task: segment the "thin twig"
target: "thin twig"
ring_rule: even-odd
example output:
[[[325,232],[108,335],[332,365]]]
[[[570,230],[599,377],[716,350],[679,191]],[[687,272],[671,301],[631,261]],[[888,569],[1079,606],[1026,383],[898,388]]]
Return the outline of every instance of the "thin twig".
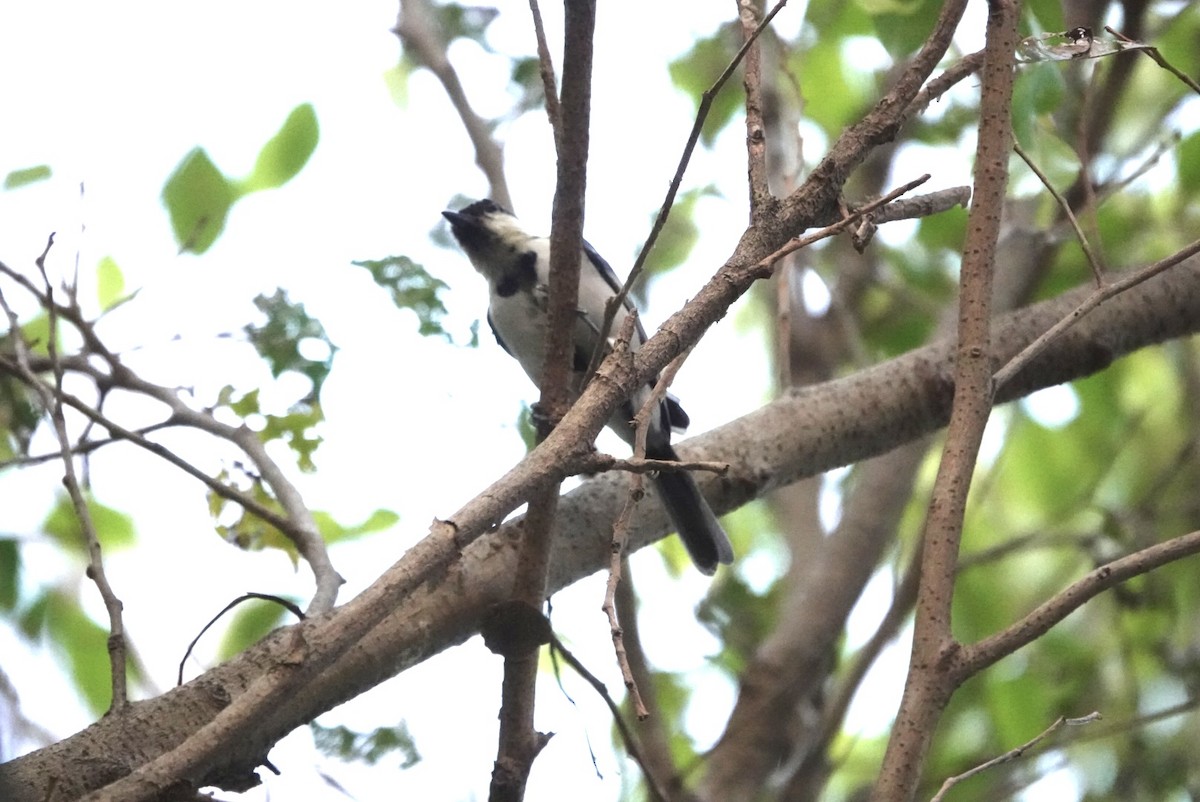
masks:
[[[0,460],[0,469],[11,467],[23,467],[40,465],[54,460],[61,459],[61,453],[46,453],[16,457],[6,460]],[[118,436],[111,436],[77,443],[72,446],[72,453],[76,456],[88,455],[103,447],[124,441],[126,438]],[[171,420],[145,426],[133,431],[140,435],[144,435],[175,426]],[[11,363],[0,356],[0,367],[11,370]],[[88,426],[96,425],[100,422],[89,417]]]
[[[726,462],[697,460],[699,461],[676,461],[645,458],[634,458],[624,459],[597,452],[581,458],[580,473],[598,473],[612,470],[623,471],[636,474],[677,471],[703,471],[723,475],[729,472],[730,464]]]
[[[863,206],[830,225],[791,239],[777,250],[761,260],[755,267],[759,271],[769,273],[773,264],[784,257],[796,251],[839,233],[878,209],[885,206],[893,200],[921,185],[930,179],[930,174],[925,174],[893,190],[882,197]]]
[[[976,73],[983,65],[983,51],[981,50],[964,57],[931,80],[917,93],[906,109],[905,118],[910,118],[920,113],[931,103],[939,98],[956,84]]]
[[[1137,49],[1143,52],[1161,67],[1171,73],[1191,89],[1194,93],[1200,94],[1200,84],[1168,62],[1161,54],[1157,48],[1136,42],[1109,26],[1105,26],[1105,30],[1123,42],[1138,45]]]
[[[1098,720],[1102,717],[1099,712],[1094,712],[1086,716],[1079,718],[1072,718],[1060,717],[1045,730],[1026,743],[967,771],[962,774],[947,778],[930,802],[942,802],[947,792],[955,785],[994,767],[1020,758],[1063,726],[1075,726],[1084,725]]]
[[[638,744],[642,754],[642,769],[657,779],[657,786],[669,794],[669,799],[676,799],[683,784],[671,747],[667,729],[670,724],[662,714],[652,673],[647,660],[641,638],[633,573],[629,563],[625,559],[622,570],[623,579],[617,589],[615,601],[622,626],[630,669],[643,694],[643,701],[649,713],[648,718],[637,725]]]
[[[618,585],[620,581],[625,539],[634,508],[644,495],[644,481],[640,472],[630,474],[630,488],[627,501],[614,525],[613,545],[604,601],[601,607],[608,619],[615,652],[624,682],[629,691],[639,720],[644,720],[649,714],[641,698],[627,655],[623,639],[623,632],[618,618],[615,598]],[[634,461],[645,461],[646,439],[650,421],[657,412],[663,397],[692,349],[688,349],[675,358],[664,370],[647,398],[633,418],[635,434],[634,441]],[[630,327],[629,315],[623,325],[623,332]]]
[[[286,599],[275,595],[249,592],[231,601],[206,623],[188,645],[178,667],[177,680],[177,685],[183,685],[183,673],[186,662],[199,640],[225,613],[244,602],[254,599],[268,601],[283,607],[293,614],[300,621],[305,620],[305,616],[298,606]]]
[[[1200,553],[1200,531],[1194,531],[1137,551],[1098,567],[1050,598],[1021,619],[1003,630],[975,643],[962,647],[958,662],[965,676],[970,676],[990,666],[1003,657],[1013,653],[1042,635],[1072,612],[1103,591],[1169,563]]]
[[[1134,272],[1115,282],[1097,288],[1069,314],[1061,319],[1057,323],[1018,353],[996,372],[993,381],[995,389],[998,390],[1049,346],[1051,342],[1102,303],[1178,264],[1200,252],[1200,240],[1196,240],[1170,256]]]
[[[201,482],[216,495],[240,506],[287,535],[294,525],[286,518],[250,496],[204,473],[160,443],[148,440],[141,432],[186,425],[173,417],[165,421],[137,430],[126,429],[75,396],[64,392],[61,397],[63,403],[81,413],[91,421],[107,429],[110,433],[112,441],[127,441],[159,457]],[[24,374],[18,364],[0,355],[0,369],[18,376],[27,384],[36,390],[50,386],[37,377],[36,373]]]
[[[400,16],[393,30],[415,62],[429,69],[439,81],[459,116],[474,148],[477,164],[489,182],[489,197],[509,210],[513,208],[503,168],[503,151],[492,135],[492,124],[478,115],[473,109],[455,69],[447,57],[447,46],[433,20],[433,13],[428,0],[402,0]]]
[[[641,752],[636,739],[620,712],[619,707],[608,692],[604,684],[575,657],[556,636],[551,635],[551,647],[560,653],[564,659],[597,693],[609,708],[614,720],[615,725],[629,755],[641,768],[647,785],[653,796],[659,802],[668,802],[668,798]]]
[[[103,389],[118,387],[159,401],[170,409],[169,423],[195,428],[232,443],[245,452],[286,514],[282,517],[259,504],[251,503],[239,494],[231,495],[229,489],[172,455],[165,448],[116,425],[81,401],[62,392],[62,401],[123,437],[170,461],[207,484],[215,492],[240,504],[275,527],[294,544],[313,572],[316,590],[309,606],[309,613],[327,611],[335,605],[338,589],[344,581],[332,565],[323,538],[299,491],[268,453],[266,446],[250,428],[222,423],[209,411],[195,410],[181,399],[177,390],[157,385],[138,376],[99,338],[92,323],[85,319],[78,307],[59,304],[46,292],[41,291],[27,278],[0,262],[0,274],[7,276],[31,293],[40,305],[71,324],[83,340],[85,354],[98,355],[106,370],[96,367],[87,358],[60,360],[61,365],[89,375]],[[31,374],[25,378],[33,386],[40,381]],[[0,366],[12,364],[0,356]]]
[[[643,271],[647,259],[667,220],[714,99],[757,39],[788,1],[779,0],[753,33],[749,36],[718,78],[702,95],[692,128],[669,186],[654,223],[619,293],[608,302],[603,323],[600,327],[601,336],[597,348],[593,353],[586,375],[593,376],[603,357],[603,346],[618,311]]]
[[[1190,712],[1200,707],[1200,697],[1194,696],[1180,703],[1155,711],[1117,720],[1110,720],[1082,732],[1069,740],[1070,744],[1086,743],[1144,727],[1175,716]]]
[[[1097,288],[1104,285],[1104,271],[1099,259],[1093,250],[1088,240],[1068,202],[1055,188],[1048,177],[1037,165],[1029,154],[1025,151],[1014,137],[1013,146],[1016,153],[1039,179],[1058,204],[1074,231],[1086,258],[1091,268]],[[1085,184],[1090,185],[1090,181],[1085,180]]]
[[[536,40],[539,63],[539,71],[543,85],[546,111],[554,136],[555,142],[558,143],[561,129],[561,115],[559,103],[557,82],[552,58],[548,46],[539,4],[537,0],[529,0],[530,7]]]
[[[49,331],[46,346],[54,374],[53,392],[41,382],[34,380],[33,387],[41,399],[43,407],[49,410],[52,424],[59,445],[64,472],[63,483],[71,500],[83,537],[88,559],[87,575],[95,584],[102,598],[109,620],[109,634],[107,645],[110,662],[111,697],[109,711],[121,710],[127,703],[126,641],[123,620],[123,604],[117,597],[106,575],[99,538],[92,515],[77,475],[64,413],[63,394],[64,371],[58,356],[58,306],[53,297],[53,288],[45,267],[45,260],[54,242],[54,235],[50,234],[44,251],[35,262],[43,280]],[[15,314],[5,302],[4,307],[9,319],[23,380],[37,379],[29,368],[28,349],[20,334]]]
[[[644,479],[641,473],[631,473],[629,479],[629,489],[626,502],[613,524],[608,576],[601,608],[608,621],[615,657],[636,716],[641,721],[649,715],[642,699],[628,659],[615,602],[617,588],[621,580],[625,546],[633,513],[644,494]],[[644,459],[648,424],[644,406],[634,418],[634,460]],[[636,313],[631,313],[624,319],[613,350],[618,354],[628,351],[636,323]]]

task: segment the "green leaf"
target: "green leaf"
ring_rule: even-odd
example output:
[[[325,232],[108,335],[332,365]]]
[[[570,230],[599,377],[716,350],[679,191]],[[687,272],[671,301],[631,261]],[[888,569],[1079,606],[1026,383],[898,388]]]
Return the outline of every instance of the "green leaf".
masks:
[[[269,548],[279,549],[287,554],[293,565],[297,564],[297,554],[293,542],[272,525],[238,505],[232,505],[239,516],[231,523],[220,523],[219,519],[222,513],[231,506],[224,498],[210,490],[208,498],[210,512],[217,521],[216,532],[227,542],[245,551],[257,551]],[[281,506],[259,477],[250,477],[247,487],[238,488],[240,492],[267,509],[283,515]],[[234,485],[227,473],[223,472],[218,478],[227,484]]]
[[[875,32],[879,40],[894,58],[907,57],[918,49],[928,34],[942,4],[936,0],[871,0],[867,2],[859,1],[871,15]],[[861,4],[853,3],[845,6],[856,6]]]
[[[1177,161],[1180,189],[1185,196],[1193,196],[1200,188],[1200,131],[1196,131],[1184,138],[1180,143],[1177,150]]]
[[[283,289],[277,289],[272,296],[260,295],[254,299],[255,306],[267,316],[266,324],[259,326],[249,324],[243,328],[249,340],[269,365],[273,376],[278,377],[285,371],[292,371],[308,377],[312,383],[312,390],[305,400],[315,404],[324,382],[330,372],[336,348],[327,336],[321,323],[308,315],[303,304],[292,303]],[[322,359],[304,355],[304,351],[314,352],[319,344]]]
[[[260,414],[261,410],[259,403],[259,390],[256,389],[246,393],[237,399],[231,398],[224,402],[233,412],[243,418],[247,418],[253,415]]]
[[[714,185],[691,189],[679,195],[661,232],[649,259],[647,269],[648,275],[654,275],[684,263],[690,254],[699,236],[699,231],[694,221],[695,206],[700,198],[718,194]]]
[[[293,109],[278,132],[266,143],[259,153],[252,174],[241,184],[244,192],[278,188],[293,178],[304,166],[316,148],[319,137],[319,126],[313,105],[305,103]]]
[[[413,311],[419,322],[419,333],[423,336],[442,336],[449,341],[450,337],[441,323],[447,311],[439,293],[449,288],[445,282],[430,275],[423,267],[405,256],[391,256],[378,260],[365,260],[351,262],[356,266],[367,268],[376,283],[390,292],[393,302],[398,308]]]
[[[359,733],[343,726],[325,727],[314,721],[310,723],[316,747],[324,754],[346,761],[357,761],[373,765],[383,758],[394,753],[399,753],[400,759],[399,769],[409,769],[420,761],[421,756],[404,721],[394,727],[380,727],[369,733]]]
[[[403,54],[396,64],[383,73],[384,82],[395,105],[401,109],[407,109],[409,94],[409,80],[415,68],[414,64],[407,54]]]
[[[0,609],[7,611],[12,611],[17,603],[22,564],[20,552],[17,541],[12,538],[2,538],[0,542]]]
[[[30,184],[49,179],[52,174],[50,166],[44,164],[12,171],[7,174],[4,183],[4,190],[16,189]]]
[[[527,404],[522,402],[516,422],[516,428],[527,450],[532,451],[537,445],[537,427],[534,422],[532,408]]]
[[[134,543],[136,535],[132,519],[127,515],[100,503],[88,494],[84,494],[87,508],[100,543],[105,550],[127,547]],[[76,511],[69,497],[61,493],[54,507],[43,522],[42,530],[66,550],[86,554],[86,545]]]
[[[259,437],[264,442],[279,440],[286,442],[290,449],[297,454],[299,467],[306,472],[315,471],[315,465],[312,460],[312,455],[323,440],[320,436],[312,434],[311,430],[324,420],[320,405],[302,403],[297,405],[286,415],[265,415],[266,423]]]
[[[45,629],[49,603],[49,591],[42,591],[20,614],[18,620],[18,628],[27,639],[34,640],[39,638]]]
[[[51,331],[49,316],[43,313],[39,313],[21,326],[21,333],[25,342],[32,352],[40,356],[48,356]],[[60,353],[62,352],[62,345],[61,332],[55,341]],[[0,343],[4,345],[7,351],[11,349],[5,337]]]
[[[297,456],[297,464],[304,471],[316,470],[311,457],[324,438],[313,433],[314,428],[325,420],[320,405],[308,400],[303,400],[292,406],[286,414],[280,415],[265,413],[260,409],[258,389],[236,398],[223,392],[218,400],[218,406],[223,406],[245,420],[252,419],[254,424],[262,424],[257,436],[263,443],[275,440],[283,441]],[[219,514],[219,510],[213,510],[214,515]]]
[[[489,52],[494,52],[486,40],[485,32],[488,27],[499,15],[498,9],[480,6],[467,6],[456,3],[432,6],[437,22],[437,28],[446,37],[447,43],[457,38],[467,38],[477,43]]]
[[[164,186],[162,198],[169,214],[174,235],[181,252],[205,253],[223,230],[230,208],[239,195],[237,187],[219,171],[203,149],[196,148],[186,155]]]
[[[869,87],[863,84],[852,84],[851,80],[856,74],[846,62],[846,53],[839,39],[821,40],[806,52],[796,52],[789,59],[788,66],[794,73],[804,75],[804,113],[832,137],[841,133],[842,129],[850,123],[867,102]]]
[[[59,591],[52,591],[46,597],[44,634],[65,656],[73,680],[92,713],[98,715],[104,712],[111,703],[111,671],[107,648],[108,631],[90,619],[84,612],[76,600]]]
[[[122,297],[125,290],[125,284],[123,274],[120,268],[111,256],[105,256],[100,261],[97,267],[97,299],[101,309],[108,310],[115,306]]]
[[[541,77],[540,60],[535,57],[514,59],[510,79],[510,90],[519,94],[513,110],[513,115],[543,108],[545,100],[545,86]]]
[[[42,400],[33,389],[13,376],[3,375],[0,379],[0,431],[4,436],[0,441],[0,457],[7,459],[20,455],[28,455],[33,435],[43,416]],[[8,350],[6,342],[8,338],[0,338],[0,350]]]
[[[1053,129],[1053,124],[1039,127],[1038,123],[1047,115],[1051,114],[1062,104],[1065,90],[1059,65],[1051,63],[1028,65],[1017,73],[1013,91],[1012,114],[1014,133],[1021,145],[1028,150],[1038,144],[1047,127]]]
[[[223,637],[218,652],[219,658],[224,661],[238,654],[259,641],[266,635],[280,625],[290,613],[286,608],[277,603],[261,599],[250,599],[238,605],[232,622]]]
[[[376,509],[368,518],[359,524],[346,526],[335,520],[330,513],[322,511],[314,511],[313,516],[323,540],[329,544],[353,539],[363,535],[385,530],[396,524],[400,517],[395,511],[384,509]]]

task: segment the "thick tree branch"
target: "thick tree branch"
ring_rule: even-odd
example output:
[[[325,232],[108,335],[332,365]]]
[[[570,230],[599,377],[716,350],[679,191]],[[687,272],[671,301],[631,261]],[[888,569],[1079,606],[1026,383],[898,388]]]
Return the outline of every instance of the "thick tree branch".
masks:
[[[951,606],[967,498],[982,438],[994,400],[991,332],[992,275],[1008,181],[1007,163],[1011,150],[1011,103],[1019,0],[990,0],[981,103],[981,119],[975,159],[975,181],[960,274],[954,398],[948,430],[922,536],[922,561],[910,665],[902,701],[872,796],[874,802],[901,802],[913,798],[941,711],[963,678],[951,669],[958,646],[951,629]]]
[[[558,167],[550,243],[549,311],[539,410],[544,424],[538,435],[544,439],[570,407],[573,389],[569,385],[573,352],[573,332],[577,319],[589,138],[593,41],[596,8],[594,0],[578,0],[565,6],[563,84],[556,136]],[[489,797],[492,802],[519,802],[523,799],[531,765],[550,737],[533,728],[540,641],[525,639],[504,651],[505,660],[498,753]],[[529,614],[539,615],[546,595],[546,579],[552,547],[559,483],[550,481],[530,501],[514,585],[513,600],[523,606]]]

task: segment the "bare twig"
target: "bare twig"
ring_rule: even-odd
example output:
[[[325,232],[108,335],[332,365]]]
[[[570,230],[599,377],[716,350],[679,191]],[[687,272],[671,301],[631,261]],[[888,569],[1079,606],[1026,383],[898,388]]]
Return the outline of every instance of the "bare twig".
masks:
[[[834,236],[904,194],[921,185],[930,179],[930,174],[925,174],[895,189],[878,199],[870,202],[848,214],[833,224],[792,239],[775,251],[761,260],[756,267],[761,274],[769,275],[775,262],[792,253],[827,238]]]
[[[1169,72],[1191,89],[1195,94],[1200,94],[1200,84],[1168,62],[1159,52],[1158,48],[1138,43],[1109,26],[1105,26],[1105,30],[1125,43],[1135,45],[1135,49],[1141,50],[1161,67]]]
[[[625,537],[633,511],[644,495],[642,473],[636,472],[630,474],[630,488],[627,501],[613,528],[613,543],[606,589],[602,609],[606,614],[618,664],[639,720],[644,720],[649,714],[643,702],[627,656],[615,600],[623,563]],[[680,355],[663,371],[651,392],[634,417],[634,459],[644,461],[649,423],[670,384],[691,350]],[[629,315],[624,322],[621,334],[627,337],[634,315]]]
[[[1099,258],[1094,252],[1089,242],[1068,202],[1054,187],[1047,176],[1037,165],[1029,155],[1014,138],[1014,150],[1047,189],[1055,200],[1074,231],[1086,258],[1091,268],[1097,287],[1101,287],[1104,283],[1104,270]],[[1084,183],[1090,186],[1090,180]]]
[[[41,291],[26,277],[0,262],[0,274],[6,275],[32,294],[41,306],[72,325],[83,340],[85,352],[99,357],[104,369],[94,366],[87,358],[58,360],[62,366],[89,375],[102,389],[120,388],[157,400],[170,410],[169,424],[191,427],[235,444],[245,453],[279,502],[286,515],[281,516],[205,475],[161,446],[115,424],[83,402],[62,392],[58,393],[62,402],[82,412],[90,419],[107,427],[110,431],[164,458],[204,482],[217,494],[243,506],[275,527],[294,544],[313,572],[316,590],[309,606],[309,613],[328,611],[335,604],[339,587],[344,581],[334,568],[318,528],[300,493],[270,456],[258,435],[246,426],[235,426],[221,422],[211,412],[194,409],[182,400],[177,390],[157,385],[142,378],[124,365],[119,356],[106,346],[77,306],[58,304],[48,292]],[[41,382],[31,373],[24,378],[31,387]],[[0,367],[9,362],[0,356]]]
[[[788,1],[778,0],[751,36],[747,37],[742,46],[711,87],[702,94],[693,125],[662,204],[645,242],[638,254],[621,290],[608,304],[604,321],[600,328],[602,336],[589,364],[587,375],[593,375],[603,357],[603,346],[618,311],[642,272],[649,254],[666,223],[695,147],[698,142],[713,101],[757,39]]]
[[[645,720],[649,714],[642,699],[628,659],[615,600],[617,589],[621,581],[622,567],[626,565],[624,550],[633,513],[644,494],[644,481],[642,473],[631,473],[629,479],[629,490],[625,504],[613,524],[608,576],[601,608],[607,618],[617,663],[636,715],[639,720]],[[634,418],[635,435],[633,447],[635,460],[644,460],[646,444],[647,419],[644,406]],[[634,312],[626,317],[618,334],[614,348],[615,353],[628,352],[637,317]]]
[[[977,673],[1036,639],[1096,595],[1134,577],[1200,552],[1200,531],[1195,531],[1142,549],[1098,567],[1039,606],[1024,617],[1002,631],[971,645],[963,646],[957,662],[966,676]]]
[[[49,325],[46,347],[55,377],[53,389],[38,379],[29,366],[29,350],[21,335],[18,318],[0,293],[0,303],[8,318],[16,351],[18,374],[38,395],[44,408],[50,411],[50,418],[59,446],[64,471],[63,482],[73,506],[88,556],[87,576],[95,583],[103,601],[109,620],[108,652],[110,660],[110,711],[121,710],[127,703],[126,645],[121,601],[117,597],[106,575],[98,533],[75,469],[73,451],[64,415],[63,390],[64,371],[58,355],[58,306],[53,297],[53,288],[45,267],[45,260],[54,242],[54,235],[50,234],[43,253],[35,261],[43,281]]]
[[[1086,716],[1078,718],[1072,718],[1060,717],[1045,730],[1024,744],[963,773],[946,779],[939,790],[930,802],[942,802],[950,789],[959,783],[999,765],[1019,759],[1065,725],[1070,726],[1081,726],[1098,720],[1102,717],[1097,711]]]
[[[0,460],[0,468],[33,466],[42,464],[62,458],[60,453],[43,453],[29,456],[19,456],[6,460]],[[105,446],[120,442],[127,439],[119,436],[112,436],[99,439],[90,439],[83,442],[78,442],[72,445],[72,453],[76,456],[88,455]],[[149,425],[132,431],[137,434],[143,436],[176,425],[168,421]],[[0,367],[14,373],[13,363],[0,356]],[[89,418],[88,426],[99,423],[96,419]],[[72,406],[70,402],[65,402]]]
[[[643,458],[621,459],[608,454],[596,453],[583,458],[580,467],[581,473],[597,473],[612,470],[623,471],[636,474],[656,473],[663,471],[704,471],[722,475],[729,471],[729,463],[725,462],[700,460],[696,461],[674,461]]]
[[[476,162],[489,182],[489,197],[508,209],[513,208],[503,169],[503,151],[492,137],[491,125],[473,110],[457,73],[447,56],[446,50],[447,44],[435,26],[428,0],[402,0],[400,16],[393,30],[415,62],[429,69],[441,84],[459,116],[475,150]]]
[[[64,392],[61,396],[62,402],[84,415],[90,421],[106,428],[112,434],[110,441],[95,441],[97,447],[108,442],[127,441],[157,456],[203,483],[213,493],[244,508],[249,512],[287,535],[294,526],[287,518],[248,495],[206,474],[161,444],[147,439],[144,434],[158,429],[186,425],[173,417],[165,421],[137,430],[129,430],[113,421],[76,396]],[[0,355],[0,369],[18,375],[31,387],[52,388],[33,373],[23,375],[18,364]],[[94,371],[87,368],[80,368],[80,372],[100,378]],[[95,449],[78,446],[76,452],[86,452]],[[65,364],[69,360],[59,360]]]
[[[609,708],[619,734],[628,754],[642,769],[644,778],[653,798],[659,802],[668,802],[669,798],[658,781],[652,768],[644,757],[636,738],[621,714],[619,707],[608,692],[604,684],[575,657],[556,636],[552,636],[551,645],[564,659],[597,693]]]
[[[540,75],[542,80],[546,111],[557,144],[561,128],[561,114],[559,105],[558,90],[553,62],[548,46],[539,4],[537,0],[529,0],[530,7],[536,40]]]
[[[1200,249],[1200,240],[1196,240],[1170,256],[1127,275],[1119,280],[1096,289],[1068,315],[1064,317],[1010,360],[995,373],[994,384],[997,390],[1002,387],[1035,358],[1053,341],[1087,314],[1106,301],[1199,253]]]
[[[672,752],[667,728],[670,723],[663,717],[655,685],[641,640],[633,578],[627,559],[623,564],[622,580],[617,589],[615,601],[624,636],[627,658],[635,681],[641,690],[642,699],[649,715],[637,725],[637,738],[642,757],[643,770],[655,779],[655,783],[668,801],[676,799],[683,782]]]
[[[962,58],[926,84],[916,95],[908,106],[905,115],[906,119],[921,113],[930,103],[939,98],[956,84],[976,73],[982,67],[984,52],[978,51]]]
[[[1116,734],[1143,728],[1160,721],[1192,711],[1200,707],[1200,697],[1193,696],[1180,703],[1159,710],[1122,719],[1108,720],[1070,738],[1070,743],[1083,743],[1110,737]]]
[[[244,602],[255,599],[272,602],[283,607],[293,614],[299,620],[304,620],[305,616],[298,606],[286,599],[275,595],[250,592],[238,597],[231,601],[206,623],[188,645],[178,667],[177,678],[177,685],[183,685],[183,673],[186,662],[199,640],[225,613]]]

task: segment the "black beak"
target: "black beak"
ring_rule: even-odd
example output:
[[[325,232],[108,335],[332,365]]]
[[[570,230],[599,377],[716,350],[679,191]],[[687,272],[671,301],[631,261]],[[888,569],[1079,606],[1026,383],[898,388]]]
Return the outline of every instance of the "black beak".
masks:
[[[450,223],[452,234],[462,247],[469,250],[482,247],[491,240],[491,235],[477,216],[456,211],[446,210],[441,213]]]

